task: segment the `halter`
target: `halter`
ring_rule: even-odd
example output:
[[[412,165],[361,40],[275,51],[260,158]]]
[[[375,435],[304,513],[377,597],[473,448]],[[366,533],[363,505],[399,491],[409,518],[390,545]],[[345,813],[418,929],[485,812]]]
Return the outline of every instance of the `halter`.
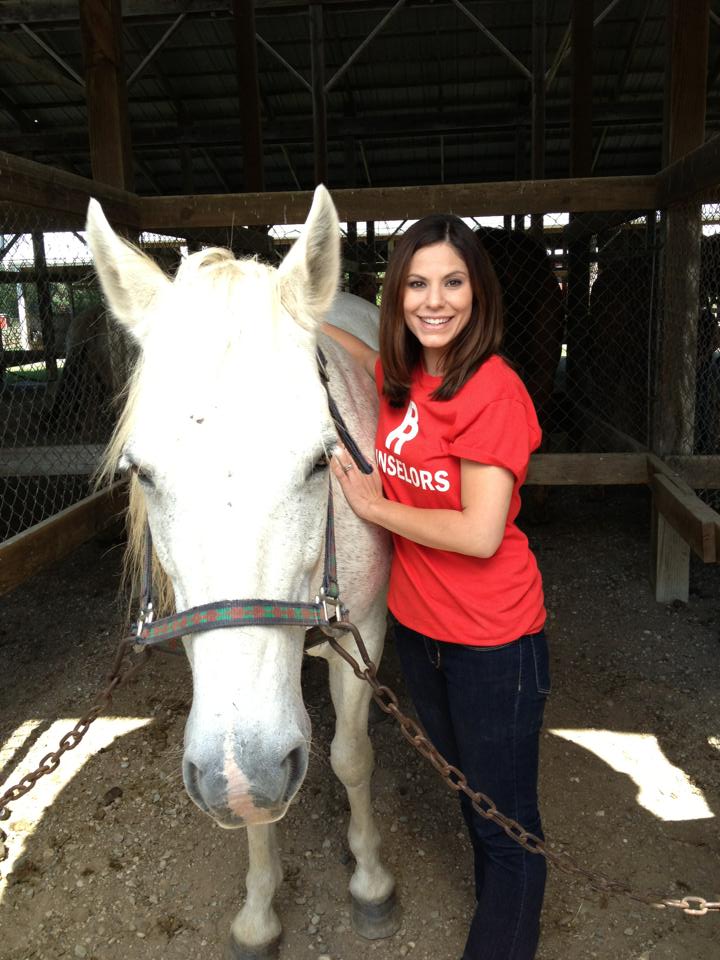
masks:
[[[326,525],[324,568],[321,586],[314,602],[297,602],[257,599],[225,600],[201,605],[154,621],[152,597],[152,538],[148,523],[145,529],[145,551],[141,605],[134,642],[137,648],[146,648],[168,643],[193,633],[229,627],[265,625],[302,626],[309,630],[315,627],[328,628],[346,623],[348,611],[341,602],[337,577],[332,486],[330,478],[329,483]],[[318,346],[316,357],[320,377],[327,394],[329,412],[338,434],[360,471],[366,474],[372,473],[373,467],[364,457],[349,431],[330,393],[327,360]],[[312,631],[305,643],[306,649],[324,642],[327,636],[320,631]]]

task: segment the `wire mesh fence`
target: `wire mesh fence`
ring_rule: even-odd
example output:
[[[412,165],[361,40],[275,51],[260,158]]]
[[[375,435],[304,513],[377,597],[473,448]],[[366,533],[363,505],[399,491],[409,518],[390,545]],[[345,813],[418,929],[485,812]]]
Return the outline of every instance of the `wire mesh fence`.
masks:
[[[579,217],[561,213],[538,218],[467,218],[494,264],[503,292],[506,319],[503,351],[525,381],[537,407],[544,431],[546,452],[617,451],[651,448],[657,426],[664,316],[672,311],[675,287],[687,291],[687,263],[665,257],[665,216],[632,212]],[[88,492],[91,473],[111,432],[117,412],[116,398],[127,376],[129,345],[106,315],[82,229],[61,228],[38,208],[12,206],[5,210],[0,245],[0,542],[74,503]],[[692,390],[683,403],[692,454],[720,454],[720,334],[718,324],[720,288],[720,205],[705,204],[698,218],[695,316],[696,340],[685,340],[685,355],[676,361],[691,371]],[[266,230],[229,227],[225,229],[197,229],[180,235],[143,233],[132,238],[171,275],[184,257],[205,246],[228,246],[239,256],[257,256],[277,265],[299,233],[299,227],[273,226]],[[387,261],[398,239],[413,221],[343,224],[343,289],[379,304]],[[198,318],[198,361],[202,362],[202,328],[211,318]]]

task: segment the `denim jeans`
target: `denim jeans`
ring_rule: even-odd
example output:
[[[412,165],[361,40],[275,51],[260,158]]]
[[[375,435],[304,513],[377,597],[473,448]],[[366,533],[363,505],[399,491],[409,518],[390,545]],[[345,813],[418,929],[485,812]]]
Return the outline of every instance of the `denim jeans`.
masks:
[[[526,830],[542,837],[537,792],[539,739],[546,697],[550,689],[547,641],[542,631],[499,647],[481,648],[431,639],[395,621],[394,628],[396,644],[405,679],[421,723],[436,748],[466,775],[470,787],[490,796],[500,811],[520,823]],[[542,855],[527,853],[498,826],[477,814],[466,796],[460,794],[461,807],[470,835],[474,856],[476,906],[462,960],[531,960],[536,954],[547,866]]]

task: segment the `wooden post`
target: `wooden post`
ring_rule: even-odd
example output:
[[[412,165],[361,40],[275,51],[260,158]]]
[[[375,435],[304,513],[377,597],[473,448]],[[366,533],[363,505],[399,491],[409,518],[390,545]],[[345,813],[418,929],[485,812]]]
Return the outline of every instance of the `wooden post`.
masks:
[[[321,3],[311,3],[309,8],[310,28],[311,76],[313,111],[314,157],[315,186],[321,183],[328,185],[327,126],[325,79],[324,32],[323,9]]]
[[[660,455],[693,453],[694,433],[701,240],[701,205],[697,202],[668,208],[665,219],[665,246],[663,272],[663,308],[660,320],[659,353],[656,374],[655,406],[653,412],[652,449]],[[691,4],[669,0],[666,28],[669,70],[666,74],[664,144],[668,163],[673,163],[704,142],[709,20],[709,0],[696,0]],[[653,513],[653,556],[651,569],[658,601],[677,599],[687,602],[689,594],[689,549],[661,514]]]
[[[122,36],[121,0],[79,0],[79,9],[86,75],[86,92],[92,173],[95,180],[128,190],[133,190],[133,174],[131,145],[127,111],[127,95],[124,74],[121,40]]]
[[[546,29],[547,5],[546,0],[533,0],[533,18],[532,41],[533,58],[532,63],[532,93],[531,100],[532,106],[531,165],[531,176],[533,180],[545,179],[545,83],[546,61]],[[531,214],[530,234],[544,244],[542,214]]]
[[[590,177],[592,167],[592,130],[591,126],[593,5],[582,0],[572,0],[571,39],[572,87],[571,96],[570,141],[570,176]],[[583,389],[589,357],[588,332],[590,274],[589,251],[589,236],[568,244],[567,277],[567,373],[568,391],[572,399],[583,406],[588,402]],[[582,444],[582,424],[575,424],[575,436],[571,439],[576,447]],[[574,217],[571,211],[571,226]]]
[[[245,192],[264,192],[264,173],[260,99],[257,58],[254,0],[233,0],[238,89],[242,130],[243,154],[243,180]]]
[[[42,232],[33,231],[32,239],[35,267],[38,307],[43,343],[44,358],[47,372],[47,398],[49,403],[52,399],[53,381],[57,381],[58,371],[56,357],[55,332],[52,305],[52,299],[48,275],[43,236]]]
[[[346,260],[355,265],[354,269],[348,269],[348,288],[351,293],[355,293],[358,284],[359,274],[359,258],[357,238],[357,221],[348,221],[345,249]],[[355,141],[353,137],[347,137],[344,144],[345,160],[345,188],[352,188],[356,187],[356,172]]]

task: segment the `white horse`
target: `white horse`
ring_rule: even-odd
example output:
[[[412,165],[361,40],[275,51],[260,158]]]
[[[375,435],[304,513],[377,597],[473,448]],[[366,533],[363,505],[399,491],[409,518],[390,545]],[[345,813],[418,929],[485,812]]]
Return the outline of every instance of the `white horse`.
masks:
[[[112,313],[141,347],[120,423],[108,451],[108,467],[133,471],[135,533],[148,519],[158,560],[169,578],[177,610],[229,598],[257,598],[298,602],[313,600],[321,583],[329,474],[327,459],[337,440],[316,361],[318,337],[328,362],[330,389],[350,431],[367,457],[373,449],[376,400],[371,381],[333,341],[319,334],[319,326],[334,297],[339,273],[339,223],[328,192],[319,186],[300,237],[277,271],[253,260],[236,261],[228,250],[204,250],[186,258],[172,282],[155,264],[114,234],[95,200],[88,211],[88,238],[101,284]],[[301,691],[303,627],[261,625],[199,633],[183,638],[193,677],[193,700],[185,731],[183,778],[191,799],[223,828],[247,827],[249,847],[246,900],[231,927],[230,957],[256,960],[276,954],[282,929],[272,901],[283,876],[273,824],[284,815],[306,774],[311,730]],[[325,643],[311,652],[328,660],[330,688],[337,719],[331,750],[331,766],[347,790],[351,811],[348,840],[357,863],[349,883],[355,929],[369,939],[390,935],[397,927],[393,878],[379,858],[380,837],[371,812],[370,785],[374,757],[366,729],[370,690]],[[341,593],[375,663],[382,654],[389,544],[383,532],[357,520],[336,489],[335,503],[338,575]]]

